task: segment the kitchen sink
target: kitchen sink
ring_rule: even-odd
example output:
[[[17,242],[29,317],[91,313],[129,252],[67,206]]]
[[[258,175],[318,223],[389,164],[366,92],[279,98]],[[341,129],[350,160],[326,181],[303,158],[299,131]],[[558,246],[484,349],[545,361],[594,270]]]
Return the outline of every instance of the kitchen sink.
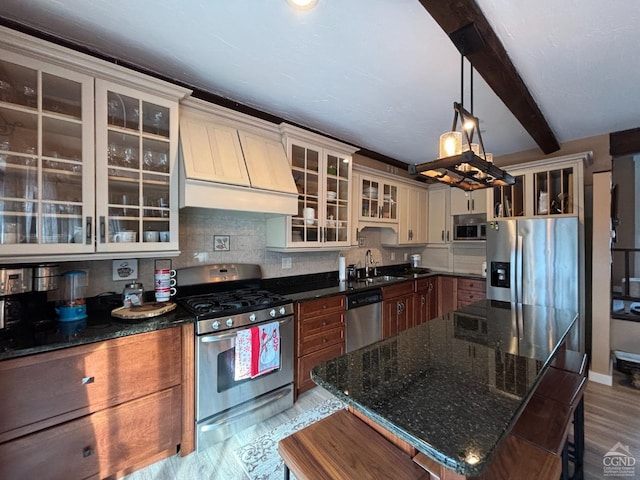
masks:
[[[392,281],[401,280],[405,280],[407,277],[400,276],[384,275],[380,275],[382,276],[363,278],[359,279],[358,282],[363,283],[378,284],[383,283],[387,283]]]

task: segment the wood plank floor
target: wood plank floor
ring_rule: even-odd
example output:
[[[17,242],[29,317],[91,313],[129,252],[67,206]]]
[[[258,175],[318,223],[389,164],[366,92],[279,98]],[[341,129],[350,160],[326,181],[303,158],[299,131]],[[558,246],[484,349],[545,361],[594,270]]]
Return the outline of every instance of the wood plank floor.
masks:
[[[604,476],[603,456],[619,442],[628,447],[638,462],[636,469],[636,476],[623,478],[640,478],[640,391],[619,385],[623,378],[617,374],[614,378],[615,385],[611,387],[589,382],[585,394],[585,434],[586,440],[585,463],[585,480],[615,479],[619,477]],[[329,394],[318,387],[300,396],[294,407],[258,425],[247,429],[221,444],[202,453],[195,453],[184,458],[177,456],[171,457],[125,477],[125,480],[244,480],[248,478],[237,461],[233,452],[241,446],[250,442],[254,438],[273,429],[327,398]]]

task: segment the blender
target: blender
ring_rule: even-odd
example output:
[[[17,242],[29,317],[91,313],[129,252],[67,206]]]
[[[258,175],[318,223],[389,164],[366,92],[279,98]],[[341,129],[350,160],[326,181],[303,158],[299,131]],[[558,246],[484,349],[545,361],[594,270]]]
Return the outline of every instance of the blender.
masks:
[[[87,319],[85,294],[87,286],[87,272],[80,270],[75,270],[66,272],[62,275],[61,288],[61,300],[55,310],[58,316],[58,321],[66,322],[82,320]]]

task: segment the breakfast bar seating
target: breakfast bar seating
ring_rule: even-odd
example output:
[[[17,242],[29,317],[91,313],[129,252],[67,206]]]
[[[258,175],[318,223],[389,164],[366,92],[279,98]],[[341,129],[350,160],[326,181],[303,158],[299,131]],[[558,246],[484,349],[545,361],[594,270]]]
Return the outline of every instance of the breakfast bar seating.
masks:
[[[354,415],[345,410],[341,410],[279,441],[278,450],[285,463],[285,480],[289,480],[289,471],[293,472],[298,480],[367,480],[380,479],[427,480],[431,478],[428,473],[412,461],[411,457],[402,451]]]
[[[573,412],[580,412],[585,376],[570,369],[581,371],[584,360],[561,352],[579,316],[574,311],[485,300],[464,307],[371,345],[324,362],[311,371],[312,380],[345,403],[350,411],[342,415],[354,415],[385,438],[390,446],[411,459],[433,478],[444,480],[483,479],[559,479],[569,457],[565,447],[570,421],[574,418],[574,431],[579,432],[581,421]],[[306,462],[314,462],[307,457],[333,458],[349,464],[352,452],[367,449],[365,438],[350,438],[352,431],[343,431],[339,445],[333,442],[335,437],[315,438],[314,447],[305,449]],[[304,433],[297,432],[291,440],[283,439],[281,454],[293,473],[299,466],[290,452],[295,452],[296,438],[304,439]],[[516,429],[516,425],[531,414],[531,428]],[[579,434],[575,434],[575,466],[581,455],[578,445]],[[331,450],[345,452],[346,458],[329,454]],[[343,478],[317,475],[305,478]],[[485,327],[471,329],[474,324]],[[403,478],[398,474],[387,478]]]

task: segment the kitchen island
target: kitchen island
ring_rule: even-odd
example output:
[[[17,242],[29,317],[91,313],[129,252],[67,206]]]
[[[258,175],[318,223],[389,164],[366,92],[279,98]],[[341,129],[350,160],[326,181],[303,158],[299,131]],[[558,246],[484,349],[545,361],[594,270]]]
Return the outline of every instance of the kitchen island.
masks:
[[[466,477],[476,476],[484,471],[510,432],[558,350],[573,330],[578,313],[487,300],[475,303],[384,340],[318,365],[312,372],[312,379],[345,403],[356,412],[375,423],[444,467]]]

